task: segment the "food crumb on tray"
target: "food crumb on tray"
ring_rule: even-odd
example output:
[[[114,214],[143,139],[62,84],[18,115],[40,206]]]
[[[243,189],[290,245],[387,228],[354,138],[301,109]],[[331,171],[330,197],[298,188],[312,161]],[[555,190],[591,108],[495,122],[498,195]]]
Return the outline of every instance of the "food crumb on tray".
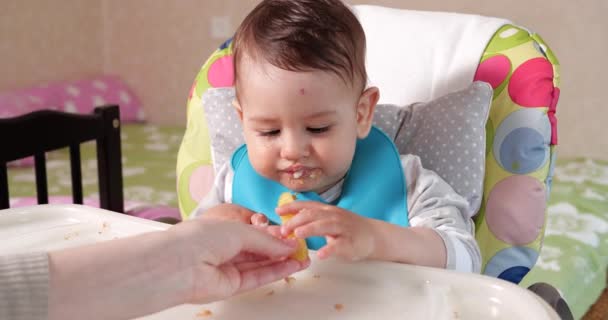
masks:
[[[295,282],[296,280],[296,278],[289,276],[291,277],[288,277],[284,278],[284,280],[287,284],[291,284]]]
[[[77,237],[79,234],[79,232],[72,232],[70,233],[69,233],[64,236],[64,240],[68,240],[74,237]]]
[[[205,309],[195,315],[198,317],[209,317],[213,315],[212,311],[207,309]]]
[[[344,305],[339,303],[334,305],[334,309],[338,311],[342,310],[344,307]]]

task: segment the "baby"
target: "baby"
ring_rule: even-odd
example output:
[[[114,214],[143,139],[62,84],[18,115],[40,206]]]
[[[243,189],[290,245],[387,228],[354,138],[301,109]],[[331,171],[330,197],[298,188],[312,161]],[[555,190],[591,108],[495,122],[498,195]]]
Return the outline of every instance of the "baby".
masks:
[[[229,162],[221,167],[212,190],[199,204],[192,216],[206,215],[206,210],[220,203],[231,203],[241,206],[230,214],[215,218],[231,219],[255,224],[280,223],[279,215],[297,213],[291,220],[277,229],[284,236],[294,232],[298,238],[306,239],[309,247],[317,250],[320,258],[336,256],[349,260],[373,259],[475,272],[480,270],[480,252],[474,237],[474,225],[467,213],[468,203],[436,174],[423,168],[419,158],[413,155],[399,155],[392,141],[371,124],[380,89],[368,85],[365,64],[366,40],[362,27],[350,9],[339,0],[264,0],[246,17],[238,29],[231,44],[234,56],[236,98],[234,105],[242,124],[246,144],[236,151]],[[277,198],[285,191],[296,193],[299,200],[276,209]]]

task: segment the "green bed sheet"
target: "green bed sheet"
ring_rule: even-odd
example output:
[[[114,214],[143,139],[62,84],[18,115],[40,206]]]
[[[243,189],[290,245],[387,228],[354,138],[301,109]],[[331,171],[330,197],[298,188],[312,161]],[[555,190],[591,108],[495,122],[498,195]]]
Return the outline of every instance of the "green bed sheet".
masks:
[[[547,282],[558,288],[568,303],[576,319],[581,318],[588,309],[596,300],[606,286],[606,269],[608,262],[608,162],[587,159],[558,160],[555,172],[549,207],[548,222],[540,257],[536,265],[520,284],[524,287],[536,282]]]
[[[180,143],[185,129],[181,127],[158,126],[142,124],[125,124],[121,129],[124,199],[129,202],[143,203],[153,205],[164,205],[177,208],[175,164]],[[50,196],[60,196],[71,195],[71,182],[68,149],[61,149],[47,154],[47,166],[49,193]],[[98,196],[98,187],[95,142],[81,144],[82,169],[84,196],[93,197]],[[9,190],[11,198],[35,196],[35,171],[31,168],[9,168]]]
[[[576,318],[580,318],[597,298],[606,284],[606,267],[608,263],[608,162],[585,159],[569,159],[557,161],[551,194],[546,234],[538,263],[524,279],[521,285],[526,287],[535,282],[547,282],[558,288],[568,302]],[[138,124],[129,124],[122,127],[122,137],[124,192],[126,201],[177,207],[175,163],[184,128]],[[70,195],[70,173],[67,149],[48,154],[49,195]],[[30,197],[34,195],[35,178],[33,168],[10,168],[9,173],[10,197]],[[97,196],[96,162],[94,144],[90,143],[82,146],[83,168],[83,184],[85,196]]]

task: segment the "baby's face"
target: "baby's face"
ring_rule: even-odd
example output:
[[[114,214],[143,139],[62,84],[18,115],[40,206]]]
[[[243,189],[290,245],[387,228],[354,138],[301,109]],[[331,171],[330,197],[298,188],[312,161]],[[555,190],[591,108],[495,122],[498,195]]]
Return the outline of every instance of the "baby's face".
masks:
[[[286,71],[266,63],[241,63],[239,69],[239,77],[238,88],[239,102],[236,107],[242,120],[245,140],[247,144],[250,161],[255,170],[264,177],[278,182],[296,192],[311,191],[321,193],[327,190],[343,177],[349,169],[354,154],[357,138],[367,136],[367,131],[361,129],[358,108],[361,92],[347,85],[335,74],[321,71],[303,72]]]

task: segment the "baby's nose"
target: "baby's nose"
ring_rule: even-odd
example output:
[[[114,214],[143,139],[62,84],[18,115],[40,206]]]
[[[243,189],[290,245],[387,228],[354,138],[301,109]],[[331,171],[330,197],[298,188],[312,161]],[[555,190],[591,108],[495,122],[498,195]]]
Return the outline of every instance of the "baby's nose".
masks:
[[[297,135],[288,135],[283,137],[282,145],[281,150],[281,157],[285,159],[292,160],[297,160],[301,158],[309,156],[309,144],[308,140],[304,137],[300,137]]]

